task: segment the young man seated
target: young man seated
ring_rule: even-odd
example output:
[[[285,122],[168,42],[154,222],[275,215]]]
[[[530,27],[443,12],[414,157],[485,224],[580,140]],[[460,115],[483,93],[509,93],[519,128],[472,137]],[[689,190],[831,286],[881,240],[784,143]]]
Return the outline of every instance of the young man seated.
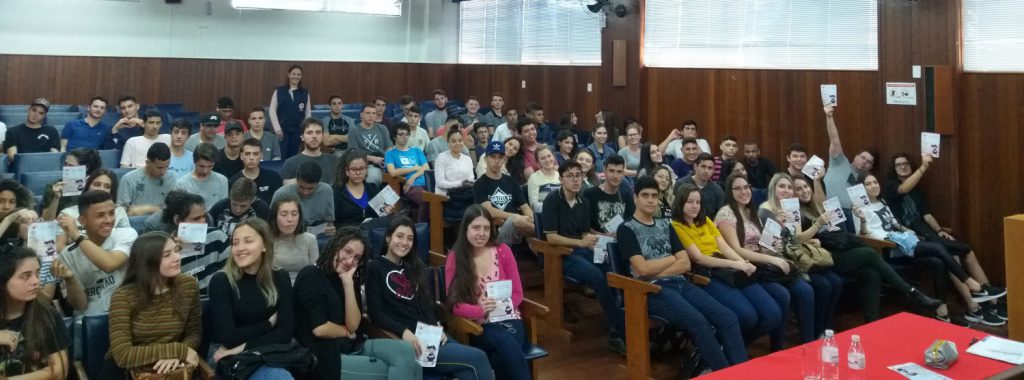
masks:
[[[335,230],[334,221],[334,196],[331,186],[321,182],[322,169],[316,162],[310,161],[301,163],[298,169],[295,183],[285,185],[275,192],[271,204],[278,198],[286,194],[292,194],[298,197],[302,208],[303,220],[307,227],[307,231],[318,236],[332,236]]]
[[[279,188],[283,186],[283,181],[281,177],[277,172],[270,170],[261,170],[260,163],[263,159],[263,152],[260,139],[251,137],[243,141],[241,157],[244,169],[229,179],[230,186],[234,186],[235,182],[242,178],[246,178],[255,182],[256,186],[256,196],[264,202],[269,205],[272,200],[273,195]]]
[[[403,122],[399,122],[394,125],[394,137],[395,145],[385,153],[385,163],[388,174],[395,176],[405,176],[405,182],[403,188],[404,195],[415,203],[419,210],[418,220],[425,223],[428,217],[426,206],[421,196],[425,190],[426,182],[424,175],[430,167],[422,150],[418,147],[408,145],[411,132],[411,126]]]
[[[678,190],[681,185],[687,183],[694,184],[701,190],[701,202],[704,210],[720,210],[725,203],[725,193],[721,186],[717,183],[710,180],[714,169],[714,162],[712,156],[707,153],[700,153],[697,157],[694,163],[694,173],[689,176],[681,178],[676,183],[675,189]]]
[[[192,152],[184,148],[185,143],[189,137],[192,129],[192,124],[188,121],[184,119],[179,119],[172,122],[170,141],[171,158],[169,163],[168,172],[169,175],[174,181],[192,172],[194,168],[194,164]]]
[[[217,148],[213,144],[205,143],[198,145],[193,153],[194,167],[193,172],[176,180],[173,190],[182,190],[202,197],[206,205],[212,205],[222,199],[226,198],[228,194],[228,182],[225,176],[213,170],[218,152]]]
[[[146,154],[151,146],[159,142],[169,145],[171,144],[171,139],[170,135],[159,133],[162,126],[162,114],[155,109],[149,109],[144,114],[143,134],[128,139],[124,146],[121,157],[120,164],[121,168],[137,168],[146,166]]]
[[[16,154],[21,153],[54,152],[59,152],[61,148],[60,135],[54,127],[42,124],[51,104],[45,98],[35,99],[29,107],[25,123],[18,125],[6,130],[3,142],[4,149],[10,162],[14,161]]]
[[[604,167],[605,180],[601,185],[592,187],[584,191],[582,195],[590,205],[591,229],[598,232],[609,235],[615,234],[615,229],[608,230],[604,227],[618,215],[623,219],[633,214],[635,207],[632,196],[627,189],[622,186],[622,181],[625,175],[625,159],[617,154],[613,154],[606,159]]]
[[[221,119],[218,113],[206,113],[200,121],[200,131],[190,136],[185,145],[185,149],[194,151],[197,146],[202,143],[211,143],[215,145],[217,149],[222,149],[227,145],[223,135],[217,134],[217,129],[221,123]]]
[[[687,332],[693,339],[704,361],[710,369],[717,370],[746,361],[748,356],[736,315],[701,289],[689,282],[683,275],[691,270],[691,263],[684,248],[672,227],[670,219],[653,217],[658,208],[660,190],[656,181],[650,177],[640,177],[634,185],[636,212],[619,226],[616,233],[620,255],[628,260],[632,277],[661,286],[661,292],[648,296],[648,309],[650,313],[667,319],[676,328]]]
[[[334,185],[335,172],[338,160],[338,157],[332,154],[325,154],[323,150],[324,128],[320,121],[314,118],[308,118],[303,121],[300,134],[302,150],[300,153],[285,160],[280,173],[285,185],[295,183],[298,169],[304,162],[316,162],[322,170],[321,175],[321,181],[329,185]]]
[[[384,164],[384,154],[393,144],[388,128],[382,124],[375,122],[377,115],[377,111],[372,102],[365,103],[360,116],[361,122],[357,127],[350,129],[348,141],[350,149],[361,150],[367,152],[369,164],[366,182],[381,184]]]
[[[242,129],[242,124],[233,121],[228,123],[225,128],[224,135],[226,144],[225,147],[219,150],[214,170],[227,178],[231,178],[243,169],[243,163],[241,157],[241,148],[244,137],[244,133]]]
[[[230,237],[236,225],[244,219],[253,217],[267,220],[269,213],[269,205],[262,200],[256,197],[256,183],[249,178],[242,178],[232,183],[229,197],[219,201],[210,208],[210,214],[212,218],[212,226],[217,228]]]
[[[262,160],[279,160],[281,157],[281,152],[280,143],[276,134],[272,133],[264,133],[264,129],[266,121],[266,111],[261,105],[253,108],[249,115],[249,121],[250,129],[244,134],[244,139],[254,138],[259,141],[263,149]]]
[[[673,170],[678,178],[684,178],[690,176],[694,171],[695,163],[697,156],[701,153],[696,139],[690,138],[683,138],[681,146],[681,156],[676,157],[669,165]]]
[[[118,189],[117,199],[118,205],[125,208],[129,216],[144,215],[151,214],[161,209],[165,197],[171,190],[175,182],[167,172],[171,155],[170,149],[165,143],[157,143],[150,147],[147,153],[147,163],[145,167],[133,170],[120,179]]]
[[[74,219],[64,214],[59,219],[59,226],[66,235],[70,244],[54,262],[55,268],[65,264],[71,272],[70,276],[64,277],[68,302],[79,315],[94,315],[106,313],[109,308],[110,298],[114,291],[123,280],[125,267],[132,244],[137,237],[137,232],[131,228],[114,228],[115,206],[109,193],[101,190],[91,190],[79,196],[79,221],[85,229],[84,234],[80,231]],[[59,267],[58,272],[65,273]]]
[[[526,237],[530,237],[535,233],[534,214],[528,203],[522,188],[511,176],[501,173],[506,161],[504,143],[491,140],[488,144],[485,156],[480,159],[486,161],[487,167],[485,173],[476,180],[473,185],[474,203],[479,204],[488,211],[493,218],[506,220],[498,229],[496,240],[499,244],[518,244]]]
[[[340,95],[331,95],[329,98],[330,113],[319,120],[326,129],[324,140],[325,151],[332,152],[336,154],[342,153],[348,149],[348,133],[350,129],[356,125],[356,120],[343,114],[342,112],[344,104]]]
[[[623,337],[623,315],[616,305],[614,296],[607,284],[606,273],[609,265],[605,259],[599,264],[595,264],[594,249],[599,237],[591,231],[591,220],[590,207],[587,200],[579,195],[582,185],[582,169],[575,160],[565,160],[559,168],[561,187],[559,191],[552,192],[543,200],[542,226],[548,242],[555,245],[573,248],[572,254],[563,258],[563,274],[583,283],[593,289],[609,323],[608,349],[625,355],[625,345]]]

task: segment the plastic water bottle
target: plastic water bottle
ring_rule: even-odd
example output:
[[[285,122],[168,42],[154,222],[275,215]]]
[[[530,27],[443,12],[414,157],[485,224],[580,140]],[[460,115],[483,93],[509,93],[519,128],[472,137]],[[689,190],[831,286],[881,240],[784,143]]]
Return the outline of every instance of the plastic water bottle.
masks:
[[[825,335],[821,350],[821,354],[822,368],[820,376],[821,380],[835,380],[839,379],[839,350],[835,339],[833,330],[825,330]]]
[[[853,380],[862,380],[866,379],[865,370],[866,372],[866,358],[858,335],[852,335],[850,348],[848,352],[848,364],[850,376],[849,378]]]

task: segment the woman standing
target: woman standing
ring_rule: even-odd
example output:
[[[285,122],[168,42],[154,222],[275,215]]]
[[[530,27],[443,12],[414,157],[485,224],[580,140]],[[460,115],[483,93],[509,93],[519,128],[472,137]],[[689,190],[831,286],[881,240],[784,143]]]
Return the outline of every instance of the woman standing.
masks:
[[[400,340],[384,339],[366,340],[359,330],[362,317],[360,291],[363,270],[368,256],[365,251],[368,245],[360,228],[351,227],[340,227],[314,264],[303,268],[296,279],[294,289],[296,304],[296,339],[319,359],[312,379],[356,378],[360,375],[375,374],[386,375],[389,380],[420,379],[422,371],[416,362],[412,346]]]
[[[111,298],[109,321],[110,348],[100,378],[107,379],[126,379],[131,369],[144,368],[159,374],[166,374],[183,366],[194,369],[199,365],[200,359],[197,352],[202,334],[198,281],[194,277],[181,273],[180,247],[168,234],[161,232],[150,232],[139,237],[132,246],[124,279]]]
[[[297,64],[293,64],[288,69],[288,76],[285,84],[276,88],[271,98],[269,112],[274,131],[281,143],[282,159],[286,159],[298,153],[300,144],[300,127],[304,119],[311,117],[311,96],[308,89],[302,86],[303,68]]]
[[[523,293],[517,265],[510,248],[504,244],[496,244],[492,233],[490,214],[477,204],[467,208],[460,226],[457,240],[447,256],[445,267],[445,280],[449,290],[447,304],[455,316],[471,319],[483,326],[483,335],[473,338],[473,345],[487,352],[498,377],[513,380],[530,380],[531,374],[524,353],[526,348],[525,329],[519,308],[523,300]],[[506,300],[492,298],[487,295],[487,283],[508,280],[511,284],[511,298]],[[489,318],[497,309],[504,320],[492,322]]]
[[[37,297],[41,287],[39,276],[40,262],[34,250],[22,247],[10,247],[8,251],[0,255],[0,284],[3,284],[3,294],[0,298],[0,348],[0,376],[15,379],[66,379],[71,366],[67,350],[70,344],[70,337],[61,317],[48,303]]]
[[[384,253],[371,259],[367,265],[365,288],[370,319],[377,326],[398,336],[413,347],[417,356],[425,349],[415,334],[417,323],[440,325],[434,311],[435,302],[425,279],[427,272],[424,264],[415,253],[415,235],[413,222],[404,216],[393,220],[385,235]],[[486,354],[481,350],[454,342],[443,335],[436,355],[437,362],[435,367],[423,368],[424,373],[448,375],[462,380],[493,379],[493,373]]]
[[[269,228],[273,238],[274,256],[273,263],[274,267],[286,271],[289,275],[291,282],[294,283],[300,270],[315,263],[319,255],[316,237],[312,234],[305,231],[305,225],[301,223],[303,219],[301,203],[298,198],[290,194],[286,194],[277,198],[271,207]]]
[[[268,226],[262,219],[251,218],[243,221],[234,230],[232,236],[231,256],[222,270],[214,275],[210,282],[210,311],[215,333],[213,339],[217,348],[211,347],[213,363],[228,356],[238,354],[246,350],[270,344],[285,344],[291,342],[294,329],[294,310],[290,278],[286,272],[272,269],[274,253]],[[286,369],[262,366],[250,376],[249,380],[285,380],[294,379]]]

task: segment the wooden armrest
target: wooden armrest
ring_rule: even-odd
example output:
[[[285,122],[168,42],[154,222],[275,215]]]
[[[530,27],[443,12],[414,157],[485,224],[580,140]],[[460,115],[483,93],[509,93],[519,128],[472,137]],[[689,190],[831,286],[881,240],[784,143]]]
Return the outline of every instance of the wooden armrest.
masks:
[[[614,273],[608,273],[607,278],[609,286],[621,289],[627,293],[635,292],[648,293],[660,293],[660,286],[652,284],[648,282],[638,280],[633,278],[627,277]]]
[[[429,209],[430,251],[440,252],[444,251],[444,234],[445,224],[443,216],[443,203],[449,199],[448,197],[431,192],[423,192],[422,198],[427,204]]]
[[[431,192],[423,192],[423,199],[428,202],[437,202],[442,203],[447,201],[450,199],[446,196]]]
[[[691,273],[686,273],[685,275],[693,285],[705,286],[710,283],[710,278],[702,275]]]
[[[444,266],[447,260],[447,255],[433,251],[430,251],[429,254],[430,255],[429,260],[430,261],[429,265],[433,267]]]
[[[863,236],[859,236],[863,243],[881,253],[886,249],[898,247],[895,243],[889,241],[876,239],[868,237]]]
[[[212,380],[216,378],[215,370],[209,366],[209,364],[204,360],[199,360],[198,365],[195,372],[198,374],[198,378],[202,380]]]
[[[88,380],[88,377],[81,361],[80,360],[78,361],[74,361],[74,369],[78,379],[81,380]]]
[[[405,180],[405,176],[398,176],[392,175],[384,171],[382,174],[382,183],[384,183],[391,187],[393,191],[397,194],[402,194],[402,190]]]
[[[520,311],[527,330],[527,339],[533,344],[538,344],[539,340],[539,333],[540,329],[539,324],[544,317],[550,313],[550,309],[548,307],[525,297],[520,305]]]
[[[361,325],[361,327],[365,328],[368,336],[371,338],[382,339],[401,339],[401,337],[391,332],[378,327],[374,325],[370,320],[366,314],[363,314]]]
[[[448,331],[455,339],[461,343],[468,345],[471,336],[479,336],[483,334],[483,329],[481,325],[469,319],[452,315],[447,320],[446,327]]]
[[[534,250],[538,251],[547,256],[551,256],[550,258],[546,257],[546,259],[557,259],[563,256],[568,256],[572,254],[572,249],[566,247],[554,245],[548,242],[534,238],[530,238],[530,244]]]

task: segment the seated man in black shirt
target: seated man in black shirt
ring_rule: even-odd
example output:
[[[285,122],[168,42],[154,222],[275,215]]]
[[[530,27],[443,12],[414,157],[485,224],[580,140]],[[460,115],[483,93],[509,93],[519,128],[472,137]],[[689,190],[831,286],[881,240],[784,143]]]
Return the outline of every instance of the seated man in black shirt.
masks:
[[[547,241],[552,244],[572,248],[572,254],[563,258],[563,275],[585,284],[593,289],[609,323],[608,349],[622,354],[626,353],[623,337],[623,315],[616,306],[613,294],[607,284],[606,273],[608,269],[608,262],[602,258],[595,260],[594,248],[599,238],[591,230],[591,219],[589,202],[584,198],[579,196],[582,185],[582,170],[579,163],[571,159],[563,162],[559,168],[561,187],[559,191],[549,193],[543,202],[542,225]]]
[[[605,181],[599,186],[595,186],[583,191],[583,197],[587,199],[590,206],[591,228],[595,231],[606,234],[615,235],[618,224],[611,226],[607,226],[616,216],[620,217],[619,222],[633,214],[635,207],[633,196],[627,190],[623,190],[622,181],[625,175],[625,161],[623,157],[613,153],[605,161],[604,169]]]
[[[16,154],[21,153],[54,152],[59,152],[61,148],[60,135],[54,127],[42,124],[49,108],[49,101],[43,98],[34,100],[28,109],[26,122],[7,130],[4,141],[4,149],[9,161],[13,162]]]
[[[524,237],[531,236],[535,230],[534,214],[524,196],[522,187],[512,178],[501,172],[506,160],[503,142],[493,141],[487,144],[486,155],[480,159],[486,160],[486,172],[476,180],[473,186],[474,196],[474,203],[478,203],[483,207],[495,218],[505,219],[504,223],[498,228],[498,234],[496,240],[499,244],[516,244],[522,241]]]
[[[270,170],[261,170],[260,163],[262,160],[262,149],[261,140],[251,137],[243,142],[240,156],[243,164],[243,169],[239,172],[229,179],[229,185],[233,185],[238,179],[247,178],[254,181],[256,185],[256,196],[266,204],[270,204],[274,193],[283,186],[283,181],[281,177],[277,172]]]
[[[216,162],[213,170],[219,173],[230,179],[241,171],[245,167],[241,158],[241,149],[244,138],[244,131],[241,123],[233,120],[227,123],[224,133],[225,139],[225,147],[219,151]]]
[[[254,217],[266,220],[269,214],[269,207],[266,202],[256,197],[256,184],[252,179],[242,178],[235,181],[230,188],[229,197],[219,201],[210,208],[210,214],[214,222],[210,224],[223,232],[230,237],[236,225],[246,218]]]

